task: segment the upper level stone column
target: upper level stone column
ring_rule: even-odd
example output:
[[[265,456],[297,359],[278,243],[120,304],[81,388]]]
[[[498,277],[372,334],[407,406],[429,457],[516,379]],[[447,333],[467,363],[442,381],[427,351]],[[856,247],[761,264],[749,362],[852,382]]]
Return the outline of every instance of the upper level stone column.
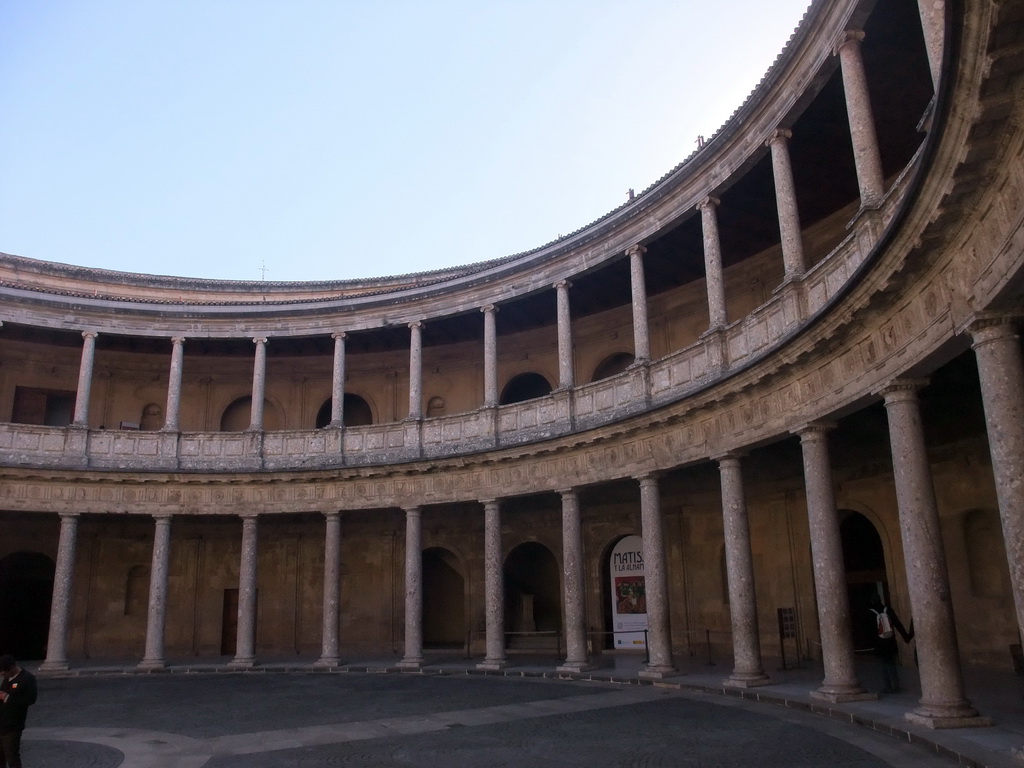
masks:
[[[487,670],[498,670],[507,666],[505,647],[504,626],[504,587],[500,503],[496,500],[484,500],[484,548],[486,658],[476,668]]]
[[[965,697],[942,534],[926,448],[917,392],[926,382],[919,380],[900,380],[882,390],[888,421],[901,535],[907,566],[906,573],[914,623],[922,696],[916,709],[906,715],[907,719],[932,727],[961,727],[973,725],[987,725]]]
[[[497,376],[497,345],[496,322],[497,307],[491,304],[481,307],[484,318],[484,407],[492,407],[498,405]]]
[[[1017,617],[1019,631],[1024,636],[1024,365],[1015,319],[999,317],[977,320],[968,327],[976,356],[987,428],[988,441]]]
[[[422,401],[423,397],[422,382],[422,330],[423,324],[420,320],[409,323],[410,333],[409,391],[409,409],[408,418],[416,420],[422,418]]]
[[[749,521],[744,491],[740,456],[728,454],[719,458],[725,545],[725,553],[734,657],[734,670],[724,684],[744,688],[771,683],[764,671],[761,655]]]
[[[329,426],[334,427],[342,427],[344,422],[345,360],[345,346],[346,332],[336,332],[331,335],[335,342],[334,349],[332,379],[332,393],[331,420]]]
[[[842,702],[877,698],[867,693],[857,679],[839,522],[834,492],[827,437],[833,425],[816,423],[807,425],[799,431],[804,467],[812,562],[825,677],[820,688],[812,692],[812,696],[834,702]]]
[[[266,376],[266,346],[268,339],[264,337],[254,337],[255,350],[251,404],[251,418],[249,430],[254,431],[263,431],[263,425]]]
[[[68,669],[67,650],[68,627],[73,595],[73,583],[77,534],[78,513],[60,514],[60,528],[57,551],[47,644],[46,658],[40,667],[40,671],[64,671]]]
[[[422,573],[422,515],[420,506],[405,509],[406,514],[405,569],[405,647],[404,657],[397,665],[402,668],[417,669],[421,668],[425,660],[423,654],[423,629],[422,612],[423,596]]]
[[[871,209],[879,206],[884,195],[884,181],[876,131],[861,51],[864,34],[863,30],[846,30],[835,47],[840,60],[849,124],[860,191],[861,207]]]
[[[339,662],[340,581],[341,571],[341,522],[339,512],[325,513],[326,522],[325,533],[322,613],[322,649],[320,658],[313,664],[317,667],[336,667]]]
[[[567,656],[563,664],[558,667],[558,671],[577,672],[590,668],[586,646],[584,590],[584,559],[581,521],[578,494],[574,489],[561,490],[564,588],[566,647]]]
[[[165,634],[171,534],[171,515],[167,514],[155,515],[155,528],[152,554],[148,604],[146,641],[144,658],[137,667],[145,670],[162,669],[166,666],[165,651]]]
[[[660,504],[658,480],[653,476],[639,477],[642,537],[644,554],[645,586],[648,620],[647,644],[649,661],[639,673],[641,677],[658,679],[676,673],[672,660],[667,579],[667,567],[664,544],[663,521]]]
[[[574,373],[570,308],[568,290],[571,285],[569,281],[563,280],[553,284],[556,290],[559,373],[559,388],[570,388],[574,386]]]
[[[184,337],[173,337],[166,406],[166,416],[163,431],[174,432],[179,431],[179,423],[183,366]]]
[[[643,256],[647,249],[638,243],[627,250],[627,254],[630,260],[633,323],[634,331],[634,356],[637,361],[650,360],[650,345],[648,315],[647,298],[643,261]]]
[[[806,269],[801,228],[796,197],[796,192],[787,140],[793,138],[789,129],[777,129],[766,143],[771,150],[778,215],[785,272],[785,278],[789,280],[803,275]]]
[[[89,407],[95,355],[97,332],[87,331],[82,333],[84,340],[80,363],[80,367],[73,422],[72,426],[81,427],[88,427],[89,413]]]
[[[255,647],[257,603],[258,531],[256,514],[242,514],[242,529],[241,552],[239,570],[239,591],[237,621],[236,649],[235,656],[228,666],[239,668],[248,668],[255,665]]]
[[[937,93],[941,74],[941,66],[944,53],[945,23],[945,0],[918,0],[919,9],[927,54],[934,88]]]
[[[712,330],[726,325],[727,321],[721,247],[717,218],[717,209],[720,203],[719,198],[708,196],[697,207],[701,213],[704,247],[704,257],[706,273],[706,287],[710,321],[709,326]]]

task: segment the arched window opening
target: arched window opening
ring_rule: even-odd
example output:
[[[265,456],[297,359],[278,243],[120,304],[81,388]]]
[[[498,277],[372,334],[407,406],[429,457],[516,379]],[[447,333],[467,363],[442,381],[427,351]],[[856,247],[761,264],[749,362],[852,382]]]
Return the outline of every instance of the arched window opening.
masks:
[[[552,387],[545,377],[538,373],[528,372],[513,377],[506,385],[499,399],[499,404],[504,405],[516,403],[548,395],[552,392]]]
[[[854,647],[858,649],[872,648],[874,641],[874,625],[870,608],[871,595],[879,594],[888,605],[889,597],[884,548],[881,537],[873,524],[866,516],[852,510],[841,510],[840,514],[845,516],[840,526],[840,530],[851,619]]]
[[[235,400],[225,409],[221,418],[220,432],[241,432],[247,430],[251,423],[251,417],[252,397],[243,397]],[[280,430],[283,425],[283,420],[279,411],[273,403],[265,399],[263,414],[263,429],[267,431]]]

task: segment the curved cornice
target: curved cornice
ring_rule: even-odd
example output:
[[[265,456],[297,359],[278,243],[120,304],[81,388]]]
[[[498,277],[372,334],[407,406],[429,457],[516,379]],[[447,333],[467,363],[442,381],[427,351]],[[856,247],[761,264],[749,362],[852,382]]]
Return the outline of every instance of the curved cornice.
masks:
[[[125,335],[174,336],[187,327],[191,336],[235,336],[239,320],[248,330],[269,329],[271,324],[287,325],[289,336],[321,335],[326,327],[357,331],[404,323],[427,316],[437,318],[477,311],[483,304],[508,302],[549,288],[553,283],[597,268],[621,256],[630,246],[650,240],[670,225],[691,214],[701,199],[727,188],[765,150],[764,141],[809,101],[834,67],[833,48],[836,39],[857,12],[858,0],[816,1],[786,47],[752,94],[708,143],[634,199],[574,233],[526,253],[434,272],[370,280],[288,283],[201,280],[132,274],[49,263],[0,254],[0,296],[27,324],[55,328],[70,328],[68,313],[74,313],[74,327]],[[9,313],[0,319],[16,321]]]

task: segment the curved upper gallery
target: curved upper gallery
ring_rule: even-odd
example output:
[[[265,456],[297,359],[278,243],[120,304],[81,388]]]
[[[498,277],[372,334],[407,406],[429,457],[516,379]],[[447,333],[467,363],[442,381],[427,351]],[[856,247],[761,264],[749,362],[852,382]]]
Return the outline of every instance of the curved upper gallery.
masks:
[[[982,206],[985,195],[1020,200],[1020,140],[1005,124],[1021,110],[999,69],[998,13],[973,2],[950,6],[946,19],[922,19],[913,0],[876,4],[818,2],[758,89],[708,145],[630,203],[570,237],[520,256],[423,275],[335,284],[225,283],[138,276],[2,258],[2,400],[15,423],[0,429],[0,455],[7,466],[217,471],[395,465],[486,452],[487,461],[516,458],[518,472],[564,484],[543,454],[515,446],[544,440],[544,452],[575,446],[568,478],[593,466],[630,476],[771,440],[806,423],[854,408],[899,376],[919,373],[968,343],[959,330],[975,313],[1017,303],[1014,288],[1021,250],[994,247],[1020,236],[1020,212],[1005,204]],[[508,480],[499,473],[465,480],[476,491]],[[41,427],[62,416],[70,431]]]

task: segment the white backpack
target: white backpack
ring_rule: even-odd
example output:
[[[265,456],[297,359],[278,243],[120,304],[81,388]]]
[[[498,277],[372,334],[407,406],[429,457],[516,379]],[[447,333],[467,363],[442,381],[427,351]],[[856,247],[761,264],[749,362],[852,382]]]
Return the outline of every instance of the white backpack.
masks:
[[[876,616],[876,620],[877,634],[879,638],[887,639],[894,637],[894,632],[892,623],[887,613],[887,609],[883,608],[881,612],[872,609]]]

